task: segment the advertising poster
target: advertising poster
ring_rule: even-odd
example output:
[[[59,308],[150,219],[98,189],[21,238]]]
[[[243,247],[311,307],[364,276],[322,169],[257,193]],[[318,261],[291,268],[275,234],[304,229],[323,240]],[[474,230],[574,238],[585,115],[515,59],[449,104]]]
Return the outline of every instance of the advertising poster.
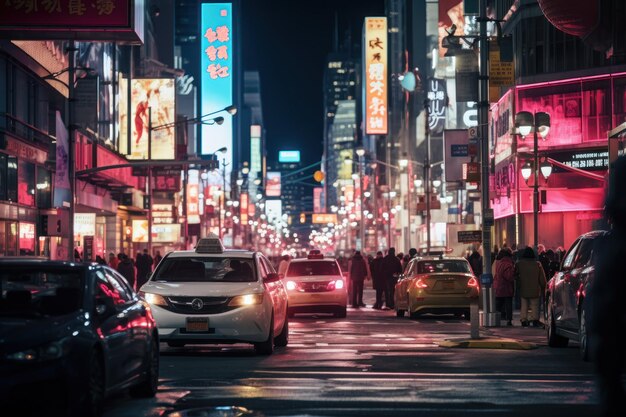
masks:
[[[315,187],[313,190],[313,212],[316,213],[322,213],[322,199],[323,187]]]
[[[454,25],[456,26],[455,36],[461,36],[465,35],[464,29],[465,27],[464,4],[463,0],[439,0],[439,21],[438,25],[439,45],[439,56],[444,58],[447,48],[442,48],[442,41],[444,37],[448,35],[447,31]]]
[[[234,99],[233,89],[234,77],[236,73],[233,67],[236,50],[234,46],[234,38],[239,35],[233,32],[233,12],[231,3],[225,2],[223,3],[202,3],[201,9],[200,32],[199,36],[201,73],[200,84],[200,115],[206,115],[217,112],[233,104]],[[224,122],[220,125],[202,125],[201,139],[199,153],[203,155],[208,155],[223,147],[227,147],[227,151],[224,155],[227,165],[227,176],[232,164],[233,136],[233,117],[224,111],[218,115],[224,117]]]
[[[387,55],[388,51],[387,42],[387,17],[366,17],[364,30],[365,34],[364,45],[364,67],[365,73],[363,77],[365,81],[365,112],[366,134],[387,134],[388,127],[387,126]]]
[[[281,220],[282,216],[282,201],[279,199],[267,199],[265,207],[265,213],[267,217],[268,223],[273,224]]]
[[[267,172],[266,177],[266,197],[281,197],[281,172]]]
[[[187,224],[200,224],[199,207],[199,174],[197,170],[190,170],[189,175],[186,193],[188,194],[186,195],[187,203]]]
[[[145,79],[134,79],[131,94],[131,116],[132,130],[129,159],[148,159],[167,160],[175,158],[175,126],[166,126],[175,122],[175,84],[174,79],[156,78],[147,78]],[[151,111],[152,117],[152,145],[150,150],[148,145],[149,131],[149,115]]]
[[[119,140],[118,149],[120,153],[125,155],[129,153],[128,132],[128,80],[119,74],[118,81],[119,90],[118,97],[118,127],[119,131],[118,134]]]
[[[54,207],[69,207],[70,203],[71,193],[68,168],[69,147],[68,140],[68,132],[61,117],[60,111],[56,111],[56,130],[57,134],[56,149],[56,166],[54,194],[53,201]]]
[[[148,232],[148,220],[138,219],[134,219],[132,222],[132,242],[137,243],[148,243],[149,239]]]

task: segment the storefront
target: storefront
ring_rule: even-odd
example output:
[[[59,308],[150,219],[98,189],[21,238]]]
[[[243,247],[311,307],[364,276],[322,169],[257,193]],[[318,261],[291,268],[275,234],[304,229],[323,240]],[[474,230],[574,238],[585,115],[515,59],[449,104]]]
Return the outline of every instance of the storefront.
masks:
[[[508,244],[531,245],[534,240],[533,231],[534,219],[533,196],[534,179],[532,174],[527,183],[521,175],[521,167],[528,163],[533,164],[533,139],[531,134],[526,139],[515,133],[515,114],[521,111],[549,113],[552,126],[545,140],[540,138],[537,151],[540,164],[548,162],[553,170],[547,179],[539,173],[538,241],[549,248],[568,247],[581,234],[598,227],[602,214],[605,180],[609,162],[608,147],[608,132],[624,121],[626,114],[626,74],[621,73],[520,86],[511,89],[492,107],[490,125],[492,144],[492,175],[490,183],[490,197],[495,219],[495,244]]]

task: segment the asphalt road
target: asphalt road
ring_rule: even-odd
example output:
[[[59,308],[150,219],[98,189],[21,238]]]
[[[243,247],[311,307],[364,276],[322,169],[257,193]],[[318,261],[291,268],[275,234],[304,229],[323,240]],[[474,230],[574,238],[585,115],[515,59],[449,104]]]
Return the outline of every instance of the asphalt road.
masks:
[[[390,415],[433,416],[479,415],[484,416],[592,416],[598,414],[592,365],[580,361],[576,344],[563,350],[546,347],[544,329],[519,327],[519,321],[514,328],[481,329],[481,336],[511,338],[536,344],[537,348],[528,350],[445,348],[437,343],[443,340],[469,338],[469,322],[449,316],[424,317],[417,320],[396,318],[393,311],[379,311],[369,308],[349,309],[347,319],[335,319],[329,316],[298,316],[290,322],[290,344],[269,357],[257,356],[248,345],[212,346],[197,346],[175,349],[162,345],[160,390],[155,399],[139,400],[124,396],[113,398],[107,406],[105,417],[169,416],[229,416],[233,415],[298,416],[382,416]],[[220,408],[233,406],[246,408],[249,412]],[[371,289],[365,300],[372,306]]]

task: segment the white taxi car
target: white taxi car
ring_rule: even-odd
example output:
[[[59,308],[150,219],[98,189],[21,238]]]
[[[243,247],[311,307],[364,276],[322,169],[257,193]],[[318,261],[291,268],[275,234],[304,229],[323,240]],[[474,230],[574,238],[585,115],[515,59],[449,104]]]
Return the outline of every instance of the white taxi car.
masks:
[[[306,258],[296,259],[291,260],[283,279],[287,290],[289,305],[289,315],[292,316],[297,313],[333,313],[335,317],[346,318],[347,296],[347,286],[337,261],[332,258],[326,258],[317,250],[312,250]]]
[[[213,235],[208,238],[201,239],[194,251],[177,251],[166,254],[146,284],[141,287],[140,294],[151,304],[153,315],[157,323],[160,340],[173,347],[181,347],[188,344],[252,343],[258,354],[271,354],[276,346],[287,346],[289,331],[287,312],[287,295],[282,281],[269,262],[261,253],[239,250],[225,250],[219,238]]]

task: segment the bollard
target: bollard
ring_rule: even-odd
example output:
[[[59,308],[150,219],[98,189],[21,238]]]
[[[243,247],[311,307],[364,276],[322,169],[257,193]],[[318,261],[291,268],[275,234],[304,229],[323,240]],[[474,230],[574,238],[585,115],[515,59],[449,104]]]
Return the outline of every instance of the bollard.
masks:
[[[479,339],[479,311],[478,300],[474,300],[470,305],[470,335],[471,339]]]

